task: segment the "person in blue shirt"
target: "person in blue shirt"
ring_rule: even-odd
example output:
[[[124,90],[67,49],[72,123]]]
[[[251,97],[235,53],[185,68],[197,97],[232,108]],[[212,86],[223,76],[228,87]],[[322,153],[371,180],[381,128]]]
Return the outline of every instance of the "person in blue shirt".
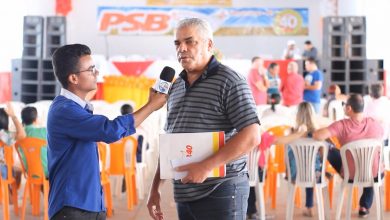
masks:
[[[323,75],[321,71],[318,68],[315,60],[314,60],[310,58],[306,60],[305,61],[305,65],[306,69],[309,73],[305,76],[305,84],[304,95],[303,97],[304,101],[308,102],[313,105],[314,109],[317,114],[320,113],[321,89],[322,89],[323,79]]]
[[[268,67],[267,76],[269,82],[269,86],[267,90],[268,100],[269,105],[271,102],[271,95],[274,94],[280,94],[280,90],[279,92],[281,81],[279,77],[280,67],[277,63],[272,62]]]
[[[55,75],[62,86],[61,93],[54,99],[52,104],[49,108],[47,126],[48,154],[49,182],[50,186],[49,197],[49,219],[106,219],[103,191],[100,182],[99,163],[98,152],[96,142],[101,141],[110,143],[135,133],[135,128],[154,111],[159,109],[166,103],[167,95],[156,93],[151,90],[148,101],[143,107],[133,114],[122,115],[110,121],[106,116],[92,114],[93,107],[86,100],[87,94],[97,88],[97,77],[99,73],[95,66],[91,56],[91,51],[88,46],[79,44],[61,46],[54,52],[52,60]]]

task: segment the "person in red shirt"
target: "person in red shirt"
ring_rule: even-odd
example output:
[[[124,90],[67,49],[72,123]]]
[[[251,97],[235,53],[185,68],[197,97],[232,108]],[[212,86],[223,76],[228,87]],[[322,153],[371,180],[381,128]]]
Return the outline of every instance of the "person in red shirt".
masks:
[[[269,83],[266,75],[266,71],[264,67],[264,62],[262,58],[256,56],[252,58],[252,66],[250,71],[248,75],[248,83],[252,92],[253,97],[255,101],[256,105],[262,105],[267,104],[267,90],[269,86]]]
[[[294,61],[292,61],[288,63],[287,69],[287,73],[286,78],[282,81],[281,85],[282,101],[283,105],[288,106],[292,106],[300,104],[303,100],[304,83],[304,79],[303,78],[298,72],[298,64]]]

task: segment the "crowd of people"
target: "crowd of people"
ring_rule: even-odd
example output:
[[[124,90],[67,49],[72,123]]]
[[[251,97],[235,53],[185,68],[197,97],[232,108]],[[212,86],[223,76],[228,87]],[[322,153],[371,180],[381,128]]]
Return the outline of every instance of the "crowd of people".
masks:
[[[198,162],[187,164],[174,169],[180,172],[186,171],[187,175],[181,179],[173,181],[174,196],[179,219],[257,219],[253,196],[248,183],[247,153],[267,139],[267,145],[276,144],[286,144],[300,137],[307,137],[319,140],[327,140],[332,137],[336,137],[342,145],[352,141],[367,138],[382,139],[387,146],[389,129],[389,122],[384,111],[389,108],[389,99],[383,95],[383,88],[380,84],[372,86],[370,96],[366,102],[361,94],[342,95],[337,85],[332,85],[329,89],[328,101],[323,112],[321,102],[323,82],[323,73],[318,69],[317,50],[310,41],[306,41],[304,51],[301,55],[294,41],[289,41],[282,57],[289,60],[284,80],[280,77],[281,67],[273,62],[265,68],[262,57],[253,57],[251,70],[246,78],[217,60],[213,54],[214,38],[209,23],[199,18],[189,18],[179,21],[174,32],[174,44],[178,61],[184,69],[173,83],[168,95],[158,93],[151,90],[148,102],[136,112],[129,106],[122,106],[122,114],[113,120],[101,115],[94,115],[92,106],[86,97],[88,93],[96,89],[96,78],[99,73],[94,64],[89,46],[79,44],[66,45],[56,50],[53,55],[54,73],[62,86],[61,93],[53,100],[48,115],[47,128],[36,127],[37,111],[34,107],[25,107],[21,112],[22,123],[19,122],[10,104],[4,109],[0,109],[0,140],[8,145],[26,137],[36,137],[47,141],[48,177],[50,183],[49,204],[49,219],[106,219],[103,192],[100,184],[99,163],[96,142],[101,141],[110,143],[135,133],[136,129],[150,114],[166,105],[167,109],[167,122],[164,131],[168,133],[224,132],[226,142],[223,148],[212,155]],[[260,139],[267,131],[261,130],[261,118],[271,114],[284,115],[284,108],[296,107],[295,124],[287,136]],[[154,219],[164,219],[164,212],[161,208],[161,199],[160,188],[163,182],[158,164],[151,186],[147,203],[150,216]],[[320,127],[315,118],[321,112],[328,116],[328,107],[333,100],[342,100],[345,119],[338,120],[325,127]],[[368,215],[373,201],[373,189],[366,186],[360,200],[359,215],[363,217]],[[343,172],[341,163],[340,150],[330,145],[329,154],[327,159],[341,176]],[[313,187],[306,189],[306,199],[304,216],[313,216]],[[226,163],[226,176],[218,178],[208,178],[209,171]],[[288,157],[292,168],[289,174],[294,179],[296,175],[295,158],[289,150]],[[256,106],[270,104],[270,108],[259,117]],[[299,70],[295,59],[304,59],[304,70]],[[16,133],[9,132],[9,116],[15,126]],[[321,171],[320,161],[324,159],[318,154],[316,171]],[[14,175],[20,177],[20,167],[15,163]],[[3,175],[4,165],[2,155],[0,150],[0,167]]]

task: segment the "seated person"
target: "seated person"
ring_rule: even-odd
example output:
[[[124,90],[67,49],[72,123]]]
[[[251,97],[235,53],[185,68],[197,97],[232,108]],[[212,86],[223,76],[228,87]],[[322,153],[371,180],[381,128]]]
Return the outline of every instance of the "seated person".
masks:
[[[384,96],[384,90],[383,85],[379,84],[373,84],[372,86],[371,84],[371,89],[370,93],[371,99],[367,100],[365,103],[364,114],[366,117],[370,117],[379,122],[383,128],[384,134],[383,133],[384,146],[388,146],[388,139],[390,132],[389,133],[390,127],[390,118],[388,113],[387,112],[390,108],[390,101],[388,97]]]
[[[0,140],[7,145],[11,146],[17,141],[26,137],[26,135],[22,125],[19,121],[14,112],[12,105],[8,102],[6,108],[0,108]],[[13,153],[14,160],[13,175],[15,178],[18,188],[21,181],[21,168],[20,161],[17,154],[16,150],[14,150]],[[3,178],[7,178],[7,167],[5,164],[5,160],[4,155],[3,148],[0,148],[0,164],[1,174]],[[14,124],[16,129],[15,133],[9,131],[9,116]]]
[[[324,140],[336,136],[342,146],[350,142],[362,139],[371,138],[382,139],[383,133],[383,129],[379,122],[369,117],[365,117],[363,112],[364,106],[363,97],[359,94],[351,94],[348,99],[344,107],[345,115],[350,118],[340,120],[333,123],[327,127],[318,130],[313,133],[313,138],[320,140]],[[364,187],[360,200],[359,217],[367,217],[370,209],[372,205],[374,192],[372,187]],[[335,170],[343,177],[342,162],[340,152],[337,148],[330,148],[328,155],[328,160]],[[350,173],[354,176],[354,163],[351,159],[348,163]],[[378,175],[378,167],[374,167],[374,175]],[[379,154],[377,158],[379,159]]]
[[[348,97],[345,95],[341,93],[341,90],[339,86],[335,84],[333,84],[328,87],[328,89],[327,100],[324,106],[323,112],[323,116],[325,117],[329,117],[329,113],[328,111],[330,102],[334,101],[335,100],[339,100],[344,102],[346,101]]]
[[[32,137],[42,139],[46,141],[47,139],[47,132],[46,128],[37,126],[38,113],[36,108],[31,106],[26,106],[28,107],[23,108],[21,112],[22,124],[24,125],[24,129],[27,137]]]
[[[314,109],[310,103],[306,102],[303,102],[298,105],[298,111],[296,115],[296,127],[292,129],[291,133],[287,136],[281,137],[276,138],[275,144],[287,144],[299,138],[306,137],[312,137],[312,133],[318,128],[317,124],[315,120],[315,113]],[[313,216],[313,187],[306,187],[306,200],[305,205],[306,209],[303,213],[304,216],[311,217]],[[290,166],[291,177],[293,181],[295,181],[296,175],[296,165],[294,156],[291,148],[288,148],[288,155]],[[316,160],[315,167],[316,173],[321,173],[322,168],[321,165],[322,165],[320,155],[317,155]]]
[[[261,116],[262,118],[273,115],[289,117],[291,114],[291,110],[287,107],[284,106],[280,104],[281,99],[280,94],[279,94],[273,93],[275,94],[271,94],[270,99],[271,108],[269,108],[263,111]]]

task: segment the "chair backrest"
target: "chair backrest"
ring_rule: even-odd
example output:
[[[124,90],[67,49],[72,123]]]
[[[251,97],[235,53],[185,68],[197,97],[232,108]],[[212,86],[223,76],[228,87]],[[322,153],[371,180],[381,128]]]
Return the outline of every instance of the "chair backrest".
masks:
[[[269,161],[275,164],[278,164],[278,169],[277,167],[278,172],[283,172],[285,171],[284,154],[284,146],[282,145],[273,145],[271,146],[270,155],[273,157]],[[270,134],[276,137],[280,137],[285,136],[289,134],[291,130],[291,126],[285,125],[282,125],[278,126],[272,127],[267,130]]]
[[[295,122],[294,117],[290,116],[276,115],[268,115],[270,116],[263,117],[260,119],[262,126],[264,126],[266,128],[270,128],[280,126],[289,126],[293,127],[295,124]]]
[[[362,186],[372,186],[377,173],[374,173],[373,170],[377,166],[379,174],[381,171],[381,160],[383,144],[382,140],[378,139],[360,139],[362,140],[353,141],[342,146],[340,152],[342,160],[344,175],[344,181],[348,181],[352,176],[354,183],[357,183]],[[352,170],[348,163],[349,158],[353,160],[354,167],[354,171]],[[379,178],[379,182],[382,180]]]
[[[40,184],[47,174],[47,170],[45,170],[43,164],[47,164],[47,150],[46,145],[47,145],[46,141],[38,138],[27,137],[20,140],[15,143],[15,148],[17,149],[22,165],[24,171],[26,175],[31,181],[32,183],[36,183]]]
[[[107,162],[109,158],[109,150],[107,148],[107,144],[103,142],[97,142],[99,157],[99,165],[100,171],[107,170],[108,166],[107,167]]]
[[[259,158],[261,153],[258,146],[256,146],[249,152],[248,159],[248,164],[249,182],[250,186],[255,186],[256,184],[259,180],[259,176],[258,172],[259,166]],[[265,154],[265,158],[268,158],[268,154],[269,150],[268,149],[262,152],[264,153]],[[265,167],[263,167],[263,170],[265,171],[267,168],[267,161],[265,161]],[[263,174],[262,180],[264,181],[265,179],[265,173],[264,171]]]
[[[331,100],[328,106],[328,118],[333,119],[331,120],[335,121],[339,120],[344,119],[345,115],[345,114],[342,102],[341,100]]]
[[[267,131],[271,134],[277,137],[280,137],[285,136],[289,134],[291,129],[291,126],[287,125],[278,125],[280,126],[275,126],[268,129]]]
[[[300,138],[286,145],[285,154],[285,159],[287,166],[288,174],[288,181],[292,182],[291,170],[291,166],[288,154],[287,148],[290,147],[293,153],[295,161],[296,171],[296,175],[295,184],[306,187],[313,186],[317,183],[317,178],[315,169],[317,156],[321,148],[324,149],[320,152],[322,153],[322,158],[327,158],[328,150],[327,144],[322,141],[317,141],[311,138]],[[325,183],[325,175],[326,159],[321,161],[322,165],[320,184]]]
[[[388,146],[386,147],[384,147],[383,150],[383,158],[385,166],[385,170],[388,171],[390,171],[390,147]]]
[[[130,136],[128,136],[116,142],[110,144],[110,158],[109,173],[115,175],[125,174],[125,169],[135,169],[135,156],[137,148],[137,141],[134,137]]]
[[[248,164],[249,182],[250,186],[255,186],[258,180],[258,162],[260,154],[260,152],[257,146],[256,146],[249,152],[248,159]]]
[[[0,170],[1,173],[0,178],[6,180],[13,180],[12,169],[14,163],[13,154],[13,147],[5,144],[4,142],[0,140],[0,159],[4,159],[4,161],[2,161],[6,166],[7,169],[5,170]]]

